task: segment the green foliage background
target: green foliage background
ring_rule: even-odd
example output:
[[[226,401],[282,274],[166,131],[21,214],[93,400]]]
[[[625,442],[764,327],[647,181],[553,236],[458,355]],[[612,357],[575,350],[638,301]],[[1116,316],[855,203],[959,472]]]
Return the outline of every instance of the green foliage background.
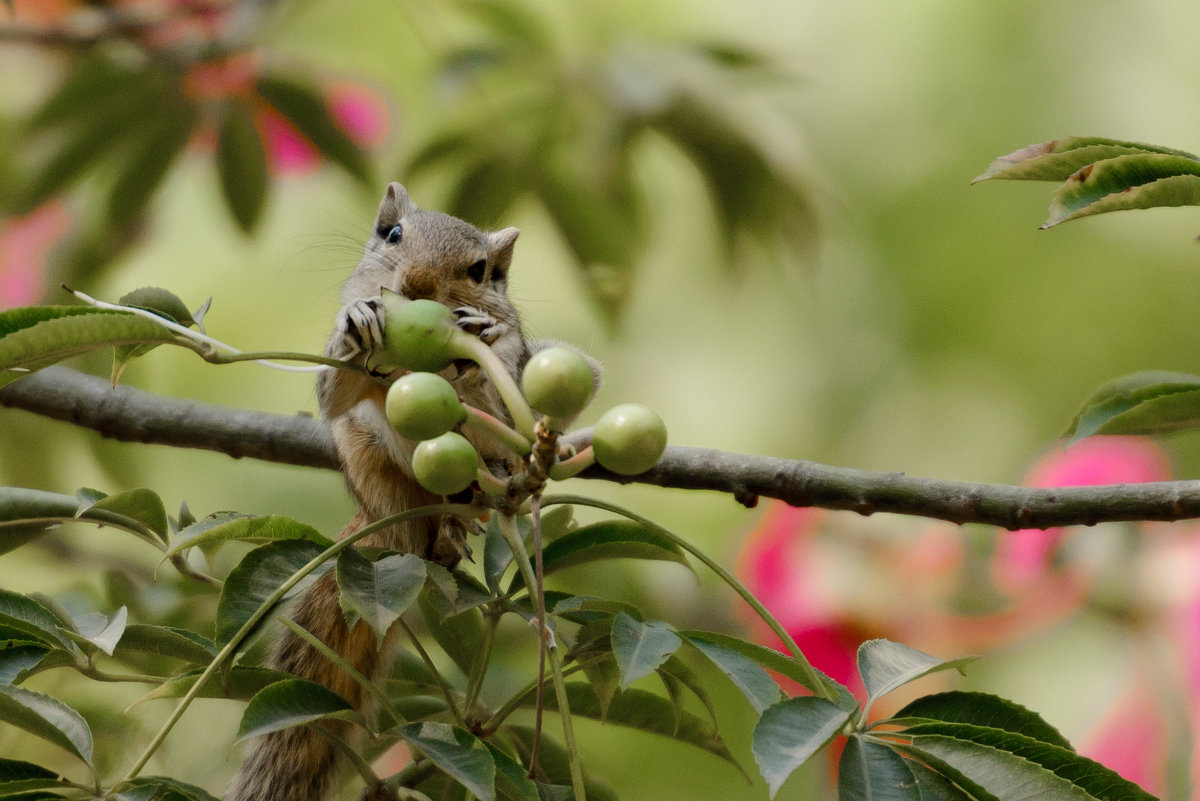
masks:
[[[1197,149],[1200,115],[1190,81],[1200,64],[1191,32],[1200,24],[1200,8],[1185,0],[1148,0],[1135,6],[1106,0],[977,4],[937,0],[903,3],[655,0],[541,4],[560,51],[583,61],[605,42],[622,39],[728,41],[774,58],[788,77],[772,88],[773,141],[801,151],[822,230],[809,259],[741,250],[727,266],[720,224],[684,157],[655,138],[639,146],[634,168],[648,187],[646,255],[637,264],[627,308],[614,331],[588,301],[582,277],[543,210],[530,202],[480,226],[519,225],[512,290],[532,333],[580,343],[607,365],[607,381],[595,410],[626,400],[644,401],[663,414],[674,442],[971,480],[1012,482],[1063,429],[1087,394],[1104,380],[1142,369],[1200,372],[1195,302],[1200,221],[1192,208],[1093,219],[1038,232],[1052,189],[1044,184],[968,184],[997,154],[1049,137],[1088,132]],[[210,164],[193,156],[169,175],[145,242],[94,285],[80,288],[112,300],[132,288],[153,283],[171,288],[194,306],[213,295],[209,331],[244,348],[319,351],[338,305],[339,283],[357,261],[378,195],[329,170],[278,185],[256,237],[242,237],[222,206]],[[22,413],[0,411],[0,483],[71,493],[82,484],[111,490],[148,485],[200,512],[285,513],[333,535],[350,515],[351,505],[336,474],[232,461],[219,455],[112,443]],[[431,52],[474,33],[453,17],[404,1],[296,2],[271,31],[271,49],[332,74],[363,80],[395,99],[395,131],[382,161],[389,179],[434,125],[449,115],[456,97],[449,88],[431,91]],[[744,780],[718,761],[698,758],[678,747],[587,726],[590,767],[621,789],[621,798],[746,796]],[[316,411],[311,380],[247,366],[214,367],[162,348],[130,366],[123,382],[161,393],[271,411]],[[727,497],[586,485],[697,539],[733,563],[740,533],[755,520]],[[210,704],[192,726],[213,732],[213,746],[177,734],[162,754],[181,778],[220,788],[212,776],[237,764],[223,744],[233,735],[238,710]],[[725,599],[706,594],[682,569],[631,574],[682,629],[695,620],[733,619]],[[1071,738],[1085,721],[1077,708],[1107,691],[1103,669],[1078,676],[1068,702],[1046,688],[1015,681],[1002,692],[1042,712]],[[66,595],[98,592],[100,577],[76,585],[49,549],[36,559],[6,557],[0,571],[8,588]],[[0,44],[0,104],[19,113],[45,91],[49,76],[29,75],[30,60]],[[61,538],[98,563],[127,557],[115,538],[90,530]],[[429,208],[451,195],[445,176],[430,175],[408,185],[416,200]],[[1169,441],[1185,476],[1200,468],[1194,434]],[[747,729],[750,712],[732,697],[721,699],[729,733]],[[17,758],[24,747],[13,732],[0,732],[0,750]],[[130,717],[149,730],[156,711],[147,703]],[[806,797],[798,780],[778,797]],[[1059,660],[1064,675],[1081,668]]]

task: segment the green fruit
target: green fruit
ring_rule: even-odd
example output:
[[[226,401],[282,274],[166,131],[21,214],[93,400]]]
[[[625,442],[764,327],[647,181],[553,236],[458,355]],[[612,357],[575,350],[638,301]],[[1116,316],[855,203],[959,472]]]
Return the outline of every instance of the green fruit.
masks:
[[[576,351],[566,347],[552,347],[540,351],[533,355],[525,366],[522,376],[522,387],[526,397],[533,408],[546,415],[558,418],[571,418],[577,415],[586,407],[594,392],[595,380],[591,367],[585,357]]]
[[[456,341],[461,332],[450,309],[437,302],[425,299],[409,300],[394,292],[382,292],[385,313],[382,357],[387,364],[418,372],[438,372],[462,355]]]
[[[596,461],[609,470],[624,475],[634,475],[644,472],[654,466],[662,456],[667,442],[667,430],[660,416],[647,406],[636,403],[617,405],[605,413],[595,425],[593,433],[593,445]]]
[[[413,455],[413,474],[420,484],[431,492],[441,495],[452,495],[466,489],[476,479],[478,459],[475,449],[465,437],[454,432],[447,432],[435,438],[421,442],[416,448]]]
[[[441,376],[427,372],[408,373],[394,382],[387,392],[385,410],[390,423],[401,436],[416,441],[429,440],[451,430],[467,418],[467,412],[453,387]]]

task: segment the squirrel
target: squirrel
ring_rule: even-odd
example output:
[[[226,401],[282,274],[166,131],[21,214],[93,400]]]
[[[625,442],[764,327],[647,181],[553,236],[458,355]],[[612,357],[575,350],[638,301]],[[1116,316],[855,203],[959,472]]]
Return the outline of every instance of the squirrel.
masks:
[[[415,299],[432,299],[452,309],[458,325],[490,346],[516,379],[533,351],[551,343],[530,343],[524,338],[518,314],[506,292],[517,227],[486,233],[453,216],[418,209],[402,185],[393,182],[387,187],[362,259],[345,284],[335,327],[324,353],[365,367],[370,373],[387,368],[371,359],[382,341],[384,322],[381,288]],[[322,415],[328,419],[347,483],[360,508],[339,536],[344,537],[372,522],[401,511],[442,501],[413,479],[411,461],[415,444],[400,437],[389,425],[384,410],[386,386],[367,375],[329,367],[319,374],[317,392]],[[329,739],[306,725],[260,736],[225,796],[231,801],[321,801],[333,784],[335,748]],[[370,679],[382,673],[386,661],[373,633],[362,621],[348,628],[341,609],[333,570],[327,572],[303,595],[292,612],[292,618]],[[469,553],[467,524],[457,519],[424,518],[385,529],[363,539],[361,544],[416,554],[451,568]],[[286,630],[276,644],[269,666],[324,684],[361,710],[365,692],[353,679],[293,633]],[[509,413],[480,367],[453,365],[445,373],[464,401],[506,421]],[[484,438],[468,436],[488,465],[506,462],[511,473],[515,458]],[[336,734],[348,732],[344,724],[330,724]]]

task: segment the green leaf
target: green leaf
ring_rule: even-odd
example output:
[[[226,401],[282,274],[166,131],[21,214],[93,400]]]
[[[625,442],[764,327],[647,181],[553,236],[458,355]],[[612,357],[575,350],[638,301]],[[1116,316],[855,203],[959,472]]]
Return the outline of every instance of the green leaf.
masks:
[[[486,525],[485,532],[483,562],[485,583],[494,592],[498,592],[503,574],[513,562],[513,554],[499,527],[498,516],[493,515]],[[516,516],[515,520],[519,534],[526,542],[532,527],[532,523],[527,516]]]
[[[215,640],[218,645],[224,645],[246,624],[272,594],[295,573],[319,556],[326,548],[306,540],[282,540],[265,544],[249,552],[229,574],[224,583],[218,603]],[[330,566],[326,563],[315,570],[289,592],[280,605],[305,590]]]
[[[634,681],[652,672],[665,662],[680,646],[682,642],[668,624],[658,621],[643,623],[622,612],[614,618],[612,629],[612,648],[621,676],[620,689],[625,690]]]
[[[461,784],[482,801],[493,801],[495,797],[496,764],[491,751],[483,741],[466,731],[444,723],[425,722],[401,725],[395,729],[412,747],[420,751],[442,770]]]
[[[321,684],[303,679],[287,679],[269,685],[256,694],[247,706],[238,729],[237,742],[272,732],[329,718],[362,723],[362,716],[341,696]]]
[[[754,660],[738,652],[699,638],[693,639],[689,638],[688,642],[715,664],[737,687],[745,696],[757,713],[761,713],[781,700],[782,694],[780,688],[765,670]]]
[[[711,697],[700,678],[690,667],[675,655],[666,661],[657,671],[667,686],[678,708],[681,700],[676,697],[682,687],[691,691],[703,705],[707,711],[710,719],[715,726],[717,722],[716,709]],[[588,673],[594,689],[596,688],[596,683]]]
[[[0,720],[22,729],[37,737],[52,743],[80,759],[94,772],[92,761],[93,742],[91,730],[82,716],[73,709],[57,699],[16,686],[0,684]]]
[[[713,644],[746,656],[763,666],[784,676],[815,692],[817,688],[809,686],[807,675],[795,660],[775,650],[720,633],[690,630],[679,633],[692,644],[702,641]],[[842,697],[843,705],[850,710],[856,708],[856,702],[845,688],[833,682]]]
[[[125,294],[117,301],[120,305],[136,307],[155,313],[180,325],[192,326],[196,324],[191,313],[179,298],[167,290],[155,287],[144,287]],[[110,381],[114,386],[118,383],[120,376],[128,362],[154,349],[157,345],[121,345],[114,348],[114,363]]]
[[[266,543],[276,541],[306,541],[327,548],[334,543],[311,526],[286,517],[273,515],[254,517],[237,513],[225,512],[210,515],[181,530],[175,537],[165,555],[173,556],[190,547],[210,546],[234,540]]]
[[[961,673],[965,665],[979,658],[974,656],[945,661],[905,645],[884,639],[875,639],[864,642],[858,649],[858,668],[869,696],[864,707],[864,715],[874,701],[883,695],[905,684],[935,672],[954,668]]]
[[[626,558],[672,561],[687,566],[688,562],[682,549],[668,538],[653,530],[631,521],[607,521],[576,529],[545,545],[543,559],[546,575],[576,565],[599,560]],[[522,574],[518,572],[513,578],[508,591],[510,595],[525,586]]]
[[[620,672],[615,659],[610,654],[603,658],[583,660],[583,671],[591,685],[592,689],[600,704],[601,723],[605,720],[608,707],[619,688]]]
[[[110,225],[124,227],[144,216],[148,205],[155,192],[163,182],[171,167],[183,153],[191,135],[198,116],[195,108],[189,103],[179,101],[165,106],[161,109],[156,122],[143,130],[140,137],[130,144],[128,155],[122,159],[121,171],[109,193],[107,214]]]
[[[192,664],[205,665],[211,661],[216,652],[212,642],[198,634],[184,629],[146,624],[136,624],[128,626],[117,645],[114,654],[145,653],[179,659]]]
[[[38,641],[8,639],[2,628],[0,631],[0,684],[19,684],[37,667],[51,650],[45,643]]]
[[[1153,801],[1153,796],[1105,767],[1070,750],[1022,735],[994,728],[948,723],[929,723],[917,725],[896,733],[912,743],[895,745],[898,749],[917,758],[974,795],[1006,801],[1032,798],[1071,801],[1098,799],[1105,801]]]
[[[480,647],[484,638],[484,626],[482,614],[476,606],[460,613],[432,579],[418,597],[419,608],[434,639],[465,675],[471,675],[475,660],[481,657]],[[430,569],[431,577],[437,572]]]
[[[495,777],[495,784],[497,792],[502,796],[513,801],[540,801],[537,786],[528,776],[524,767],[519,764],[514,758],[489,742],[484,741],[494,760],[496,770]]]
[[[82,652],[66,634],[69,629],[54,613],[43,604],[32,598],[0,588],[0,626],[21,632],[31,638],[54,648],[62,648],[82,659]]]
[[[380,644],[391,625],[417,598],[426,580],[425,561],[413,554],[393,554],[373,562],[364,557],[355,548],[349,548],[340,554],[337,563],[337,581],[341,590],[340,601],[344,612],[366,622],[375,633]]]
[[[27,796],[35,791],[61,787],[65,789],[69,786],[58,774],[44,767],[23,761],[0,758],[0,797]]]
[[[635,688],[625,690],[614,697],[605,712],[589,684],[569,681],[566,685],[569,707],[572,715],[599,720],[603,719],[608,723],[663,736],[694,746],[717,756],[740,768],[736,760],[710,722],[685,711],[677,716],[674,705],[663,697]],[[543,700],[547,709],[557,709],[557,699],[552,693]]]
[[[1162,371],[1145,371],[1121,377],[1102,385],[1087,399],[1064,435],[1069,437],[1071,443],[1095,434],[1159,434],[1200,427],[1200,376]]]
[[[838,774],[838,801],[922,801],[922,794],[917,782],[905,759],[889,747],[856,734],[849,737],[839,761]]]
[[[240,103],[231,103],[227,107],[220,129],[216,157],[216,165],[221,188],[228,207],[239,227],[246,233],[252,232],[261,217],[268,191],[268,175],[266,157],[251,111]]]
[[[993,178],[1004,179],[1064,181],[1083,167],[1099,161],[1124,155],[1150,153],[1166,154],[1192,159],[1197,158],[1183,151],[1146,144],[1098,137],[1071,137],[1028,146],[996,159],[984,173],[974,179],[972,184]]]
[[[824,747],[843,729],[853,713],[819,697],[801,696],[785,700],[764,711],[754,729],[752,748],[759,771],[768,784],[770,797],[774,797],[783,783],[793,772]]]
[[[231,670],[210,677],[198,692],[197,698],[219,698],[248,701],[267,686],[293,678],[291,674],[281,671],[257,667],[234,666]],[[182,697],[189,692],[202,673],[200,668],[173,677],[152,690],[137,701],[134,705],[153,700]]]
[[[1054,727],[1045,721],[1040,715],[1012,701],[990,694],[975,692],[951,691],[918,698],[897,712],[890,724],[903,723],[905,719],[923,719],[951,723],[960,723],[999,729],[1019,734],[1070,750],[1074,750],[1067,739]]]
[[[915,760],[907,760],[906,764],[917,782],[922,801],[986,801],[986,800],[970,794],[963,788],[955,784],[945,776]]]
[[[137,778],[119,787],[115,795],[116,801],[221,801],[201,788],[168,777],[156,776],[146,776]]]
[[[95,309],[89,307],[86,312],[58,315],[0,337],[0,385],[13,381],[30,372],[79,354],[107,346],[149,343],[171,343],[177,340],[171,331],[149,319],[126,312]]]
[[[117,644],[124,634],[128,613],[126,607],[122,606],[114,615],[111,620],[103,614],[98,612],[87,615],[76,617],[75,622],[79,639],[92,645],[111,656]]]
[[[1200,204],[1200,161],[1180,156],[1163,154],[1136,154],[1106,159],[1084,167],[1069,177],[1057,192],[1051,205],[1049,216],[1041,227],[1046,228],[1068,221],[1096,214],[1120,210]]]
[[[104,516],[95,517],[91,514],[92,510],[112,513],[137,522],[159,536],[163,542],[167,542],[169,527],[165,507],[160,497],[150,489],[133,489],[105,497],[88,506],[81,506],[76,516],[85,519],[105,519]]]
[[[270,74],[259,77],[256,86],[258,94],[300,131],[324,155],[368,187],[374,184],[373,171],[364,153],[339,126],[330,113],[323,97],[310,85],[297,78],[278,74]]]

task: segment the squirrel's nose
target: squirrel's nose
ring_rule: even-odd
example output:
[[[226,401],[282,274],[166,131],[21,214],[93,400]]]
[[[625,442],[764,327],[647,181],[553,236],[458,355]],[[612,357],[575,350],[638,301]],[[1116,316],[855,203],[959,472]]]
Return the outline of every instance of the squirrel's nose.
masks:
[[[400,293],[412,300],[421,299],[427,299],[438,300],[438,283],[435,271],[418,267],[412,267],[406,273],[401,283]]]

